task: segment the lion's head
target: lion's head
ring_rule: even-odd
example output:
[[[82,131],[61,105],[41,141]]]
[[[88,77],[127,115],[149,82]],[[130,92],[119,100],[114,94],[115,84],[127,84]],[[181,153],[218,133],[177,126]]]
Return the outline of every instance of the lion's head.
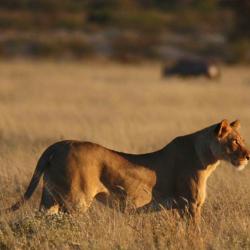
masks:
[[[223,120],[222,122],[218,124],[215,128],[215,140],[213,144],[211,149],[212,151],[219,159],[228,161],[229,162],[239,170],[241,170],[245,168],[245,167],[248,163],[250,155],[250,151],[246,148],[244,141],[239,132],[240,124],[241,123],[237,120],[229,124],[228,120]]]

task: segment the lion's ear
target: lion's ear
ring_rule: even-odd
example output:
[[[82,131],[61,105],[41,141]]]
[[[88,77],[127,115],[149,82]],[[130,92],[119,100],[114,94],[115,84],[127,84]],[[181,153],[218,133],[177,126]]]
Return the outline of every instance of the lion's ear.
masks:
[[[240,128],[240,121],[238,120],[233,121],[231,124],[230,122],[230,126],[236,130],[239,130]]]
[[[221,121],[217,126],[215,130],[215,132],[218,138],[223,138],[228,134],[230,130],[230,126],[228,121],[225,119]]]

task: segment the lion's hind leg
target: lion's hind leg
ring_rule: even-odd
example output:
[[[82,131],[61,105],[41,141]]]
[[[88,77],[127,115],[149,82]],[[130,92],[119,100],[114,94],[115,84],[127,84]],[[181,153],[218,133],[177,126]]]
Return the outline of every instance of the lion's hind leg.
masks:
[[[105,190],[101,192],[101,191],[97,194],[95,198],[100,202],[106,206],[112,209],[115,209],[119,211],[124,212],[126,208],[126,201],[127,195],[124,189],[118,186],[117,186],[115,187],[114,187],[109,190],[106,189],[106,192]]]
[[[94,199],[98,194],[106,196],[109,195],[109,191],[106,188],[102,183],[96,183],[96,185],[90,185],[94,183],[92,183],[84,182],[86,183],[82,187],[72,188],[70,193],[68,197],[67,196],[67,201],[64,202],[64,206],[63,207],[64,211],[72,213],[73,212],[79,212],[83,213],[87,211],[91,205]]]
[[[52,193],[48,188],[49,187],[44,186],[42,192],[42,196],[40,204],[40,206],[39,210],[42,211],[46,211],[46,213],[51,214],[55,214],[59,212],[59,208],[60,208],[59,204],[56,200]]]
[[[130,207],[129,209],[136,210],[150,203],[152,199],[152,190],[145,185],[140,184],[138,185],[132,189],[128,190],[127,197],[128,202]]]

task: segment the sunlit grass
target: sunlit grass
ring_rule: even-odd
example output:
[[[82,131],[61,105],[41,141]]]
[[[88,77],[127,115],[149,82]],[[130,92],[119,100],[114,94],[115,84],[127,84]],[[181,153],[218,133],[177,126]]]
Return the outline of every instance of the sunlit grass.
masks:
[[[180,78],[164,79],[160,76],[161,64],[124,65],[96,62],[61,63],[49,62],[13,61],[5,62],[1,61],[0,66],[0,147],[1,151],[0,158],[1,169],[0,180],[0,208],[7,207],[17,200],[28,184],[39,156],[48,145],[58,140],[69,139],[90,140],[114,149],[137,153],[147,152],[160,148],[176,136],[192,132],[227,118],[231,120],[238,118],[242,124],[242,135],[250,142],[249,90],[250,86],[250,74],[248,68],[222,68],[222,78],[218,81],[210,81],[204,78],[184,79]],[[248,168],[242,172],[236,172],[231,166],[223,164],[208,180],[208,195],[204,208],[200,233],[190,228],[188,224],[173,213],[165,211],[148,214],[124,214],[96,203],[85,215],[62,215],[50,217],[37,212],[40,196],[40,186],[29,203],[18,212],[0,217],[0,249],[178,249],[237,249],[250,247],[250,199],[249,184],[250,172]]]

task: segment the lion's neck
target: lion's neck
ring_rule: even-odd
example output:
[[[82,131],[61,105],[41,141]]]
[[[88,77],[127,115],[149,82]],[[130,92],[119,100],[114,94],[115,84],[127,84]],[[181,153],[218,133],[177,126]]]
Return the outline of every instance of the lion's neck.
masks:
[[[204,169],[206,169],[210,166],[216,166],[220,164],[219,158],[214,155],[210,147],[210,143],[209,140],[206,139],[209,138],[209,131],[206,132],[208,133],[204,133],[204,130],[203,133],[199,134],[197,134],[195,146],[195,149],[197,156],[199,159],[202,165],[203,170]]]

